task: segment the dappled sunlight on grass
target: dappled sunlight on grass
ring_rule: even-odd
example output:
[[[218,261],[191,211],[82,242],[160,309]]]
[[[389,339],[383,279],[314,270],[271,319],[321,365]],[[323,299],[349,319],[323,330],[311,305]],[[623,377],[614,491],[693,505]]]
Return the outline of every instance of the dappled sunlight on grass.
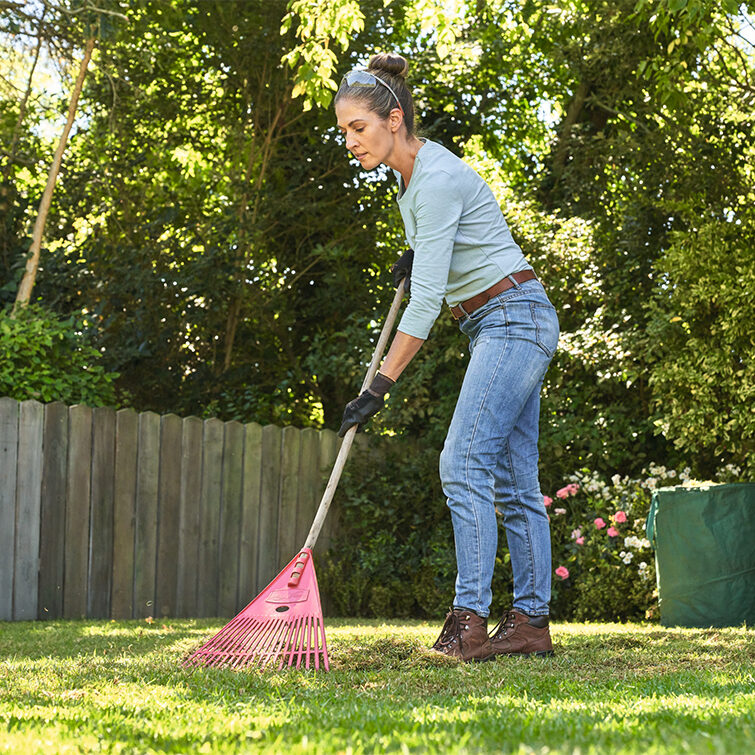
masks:
[[[288,669],[263,673],[222,669],[183,670],[179,664],[186,651],[220,630],[223,620],[184,620],[113,622],[51,622],[47,624],[3,624],[0,630],[0,752],[290,752],[381,752],[405,748],[433,752],[628,752],[742,752],[755,749],[755,633],[747,629],[705,630],[665,629],[654,625],[554,624],[554,658],[504,658],[481,664],[465,664],[428,652],[441,623],[332,620],[325,622],[333,670],[329,673]]]

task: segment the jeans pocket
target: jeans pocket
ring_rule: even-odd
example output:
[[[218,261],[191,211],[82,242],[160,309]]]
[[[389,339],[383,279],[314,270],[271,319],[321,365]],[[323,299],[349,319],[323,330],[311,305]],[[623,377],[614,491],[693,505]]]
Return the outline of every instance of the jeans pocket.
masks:
[[[555,308],[551,305],[530,303],[530,309],[532,318],[536,331],[536,342],[549,359],[554,356],[557,346],[560,332],[558,318]]]

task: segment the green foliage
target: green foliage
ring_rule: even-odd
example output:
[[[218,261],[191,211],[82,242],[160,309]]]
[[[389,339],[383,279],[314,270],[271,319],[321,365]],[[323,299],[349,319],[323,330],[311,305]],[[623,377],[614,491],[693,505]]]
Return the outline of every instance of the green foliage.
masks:
[[[755,473],[755,338],[753,334],[753,302],[755,298],[755,217],[750,208],[736,220],[712,220],[700,222],[697,228],[674,236],[671,244],[657,264],[659,283],[656,297],[649,303],[648,350],[652,355],[650,383],[654,390],[655,421],[660,431],[700,466],[715,460],[719,463],[732,463],[743,468],[751,478]]]
[[[331,597],[336,612],[343,615],[389,617],[440,617],[452,602],[456,567],[451,521],[440,486],[437,469],[438,452],[394,438],[374,439],[353,454],[340,485],[339,537],[318,572],[323,591]],[[654,556],[644,532],[653,490],[668,484],[693,484],[688,467],[679,472],[650,463],[640,479],[615,474],[608,483],[598,472],[583,470],[552,489],[545,499],[551,522],[552,564],[552,615],[557,619],[625,621],[658,618]],[[512,597],[512,575],[502,520],[499,516],[499,551],[493,579],[494,613],[511,605]],[[740,479],[741,470],[731,464],[718,472],[717,481],[730,482]]]
[[[84,331],[84,324],[71,317],[64,319],[38,306],[30,305],[19,310],[15,318],[11,319],[7,310],[0,313],[0,395],[20,400],[35,399],[42,402],[62,401],[68,404],[82,403],[91,406],[114,406],[116,402],[114,383],[118,376],[102,367],[102,356]]]
[[[277,0],[262,3],[147,0],[128,4],[108,1],[97,18],[114,22],[98,48],[51,211],[35,295],[62,317],[87,311],[97,323],[92,335],[107,370],[119,373],[117,385],[140,409],[336,428],[344,403],[354,395],[391,296],[388,269],[404,242],[388,171],[363,172],[348,160],[331,111],[302,103],[325,103],[340,75],[380,49],[408,52],[421,133],[462,155],[491,181],[516,238],[536,268],[559,312],[563,336],[544,388],[541,441],[542,485],[555,488],[576,467],[633,476],[651,459],[706,475],[724,461],[751,459],[748,318],[738,318],[736,258],[747,269],[749,232],[755,140],[750,103],[754,53],[733,3],[619,0],[491,1]],[[37,78],[19,131],[16,125],[37,30],[48,43],[75,51],[90,17],[52,9],[43,26],[38,3],[15,6],[0,22],[0,32],[15,52],[0,72],[0,160],[4,177],[0,297],[11,300],[54,142],[49,126],[64,105],[53,95],[67,88]],[[371,431],[416,439],[425,450],[440,448],[466,364],[466,344],[445,312]],[[734,295],[717,299],[714,316],[695,303],[692,321],[679,308],[698,295],[668,265],[702,279],[698,243],[716,236],[717,285]],[[728,330],[704,344],[706,316]]]

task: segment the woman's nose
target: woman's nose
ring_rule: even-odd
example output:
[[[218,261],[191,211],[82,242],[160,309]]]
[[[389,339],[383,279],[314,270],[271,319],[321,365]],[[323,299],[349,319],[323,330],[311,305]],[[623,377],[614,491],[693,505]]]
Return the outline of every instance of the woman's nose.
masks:
[[[357,140],[353,137],[347,136],[346,139],[346,146],[349,151],[353,152],[354,148],[357,144]]]

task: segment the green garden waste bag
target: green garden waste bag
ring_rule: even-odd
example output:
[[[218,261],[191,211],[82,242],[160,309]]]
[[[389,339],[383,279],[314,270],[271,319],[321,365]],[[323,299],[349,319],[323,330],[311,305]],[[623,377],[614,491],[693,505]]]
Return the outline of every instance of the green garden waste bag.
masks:
[[[706,627],[738,626],[742,624],[755,625],[755,483],[701,486],[693,488],[678,487],[662,488],[654,493],[647,521],[647,535],[655,550],[661,624],[665,626]]]

